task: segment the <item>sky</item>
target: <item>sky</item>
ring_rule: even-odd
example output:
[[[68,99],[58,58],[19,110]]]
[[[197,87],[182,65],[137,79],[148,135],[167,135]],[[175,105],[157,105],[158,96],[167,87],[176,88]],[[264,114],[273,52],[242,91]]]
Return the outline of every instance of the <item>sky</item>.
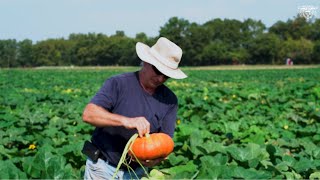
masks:
[[[29,39],[35,42],[52,38],[66,38],[73,33],[102,33],[109,36],[115,34],[116,31],[124,31],[127,36],[134,37],[138,33],[144,32],[148,37],[154,37],[159,35],[159,30],[167,23],[170,18],[175,17],[182,18],[192,23],[202,24],[206,22],[217,18],[226,19],[236,19],[242,21],[249,18],[256,20],[261,20],[268,28],[278,21],[286,21],[297,16],[299,12],[299,7],[304,6],[311,6],[316,8],[314,18],[320,18],[320,0],[156,0],[52,0],[0,0],[0,40],[7,39],[15,39],[21,41],[25,39]]]

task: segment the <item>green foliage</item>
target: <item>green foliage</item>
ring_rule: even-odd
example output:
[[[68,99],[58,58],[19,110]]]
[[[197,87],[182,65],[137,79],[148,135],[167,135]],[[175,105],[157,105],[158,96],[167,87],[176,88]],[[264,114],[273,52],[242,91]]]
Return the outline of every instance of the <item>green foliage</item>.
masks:
[[[312,177],[316,178],[319,165],[319,142],[317,132],[320,107],[318,95],[319,81],[319,69],[298,71],[284,70],[242,71],[223,71],[215,72],[209,71],[189,73],[190,78],[181,83],[174,81],[168,83],[177,93],[180,98],[179,122],[175,136],[175,152],[169,156],[169,160],[158,168],[160,169],[168,167],[173,171],[175,167],[183,167],[185,172],[176,171],[169,173],[168,178],[190,178],[195,177],[199,179],[231,179],[235,178],[254,179],[275,179],[282,178],[300,179]],[[194,79],[199,79],[195,84]],[[193,169],[195,164],[197,168]]]
[[[58,154],[59,155],[54,155],[51,153],[55,151],[53,147],[47,145],[43,145],[39,150],[34,157],[30,157],[24,158],[22,163],[23,169],[23,171],[27,174],[32,178],[43,179],[70,179],[75,178],[78,176],[77,175],[70,164],[66,164],[66,159],[62,156]]]
[[[114,35],[108,36],[101,33],[75,34],[73,33],[69,35],[68,39],[50,39],[32,43],[32,41],[27,39],[19,42],[13,39],[5,40],[0,40],[0,67],[24,67],[47,66],[94,66],[117,65],[135,66],[139,65],[140,61],[135,52],[135,46],[136,42],[143,42],[151,47],[159,37],[164,36],[179,45],[183,50],[183,59],[181,63],[182,66],[195,66],[237,64],[285,64],[285,60],[289,57],[293,60],[295,64],[315,64],[319,63],[319,49],[317,43],[320,39],[320,20],[316,19],[312,21],[308,21],[301,17],[295,17],[285,22],[279,21],[268,28],[259,20],[254,20],[250,18],[241,21],[233,19],[224,19],[216,18],[200,24],[194,23],[182,18],[172,17],[164,25],[160,27],[159,35],[155,37],[149,37],[143,32],[136,34],[135,38],[127,37],[124,31],[118,30]]]
[[[171,79],[166,83],[177,95],[179,99],[179,106],[178,117],[174,139],[175,145],[174,152],[162,163],[150,172],[151,178],[169,179],[319,179],[320,155],[320,138],[319,134],[320,110],[320,72],[319,68],[309,69],[254,70],[232,70],[206,71],[186,70],[189,78],[179,81]],[[87,70],[44,70],[12,69],[0,71],[0,147],[0,179],[82,179],[85,163],[85,158],[81,151],[84,141],[90,138],[93,127],[81,121],[82,112],[84,107],[101,86],[106,78],[119,73],[138,70],[135,68],[125,69],[121,67],[117,70],[110,69],[104,70],[95,69]]]

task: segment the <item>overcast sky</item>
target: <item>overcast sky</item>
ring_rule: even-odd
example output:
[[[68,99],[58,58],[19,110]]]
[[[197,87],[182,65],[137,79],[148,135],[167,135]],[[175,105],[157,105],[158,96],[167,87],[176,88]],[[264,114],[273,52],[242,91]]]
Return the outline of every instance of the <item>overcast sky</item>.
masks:
[[[297,15],[301,6],[310,5],[317,8],[315,17],[320,18],[320,0],[156,0],[54,0],[0,0],[0,39],[15,39],[19,41],[26,39],[30,39],[34,41],[44,40],[50,38],[67,38],[72,33],[102,33],[108,35],[113,35],[118,30],[124,31],[127,36],[134,37],[137,33],[144,32],[150,37],[157,36],[161,27],[172,17],[184,18],[190,22],[194,22],[201,24],[216,18],[220,18],[237,19],[241,21],[248,18],[262,21],[268,27],[280,20],[285,21],[292,19]]]

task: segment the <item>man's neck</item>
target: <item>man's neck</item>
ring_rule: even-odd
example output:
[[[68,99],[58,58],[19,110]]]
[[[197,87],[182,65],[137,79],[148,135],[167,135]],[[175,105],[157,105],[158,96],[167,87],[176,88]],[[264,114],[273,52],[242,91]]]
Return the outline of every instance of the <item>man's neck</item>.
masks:
[[[144,73],[143,71],[139,71],[139,82],[142,87],[147,93],[152,95],[155,91],[155,88],[149,87],[148,87],[146,82],[148,81],[145,79],[145,75],[142,73]]]

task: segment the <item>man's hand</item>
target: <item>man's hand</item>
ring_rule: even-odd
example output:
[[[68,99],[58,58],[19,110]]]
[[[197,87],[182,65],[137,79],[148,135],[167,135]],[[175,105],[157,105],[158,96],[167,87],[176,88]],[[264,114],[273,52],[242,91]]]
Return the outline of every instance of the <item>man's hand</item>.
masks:
[[[137,129],[140,137],[143,137],[146,133],[150,133],[150,124],[145,117],[138,117],[130,118],[120,115],[112,113],[111,113],[105,109],[97,105],[90,103],[86,106],[86,107],[83,113],[83,120],[88,123],[97,127],[116,126],[123,126],[128,129]]]
[[[136,128],[138,131],[139,136],[142,137],[147,133],[150,133],[150,123],[143,117],[136,117],[134,118],[130,118],[125,121],[124,126],[124,127],[128,129],[132,129]]]
[[[148,167],[152,167],[158,164],[162,161],[168,158],[156,158],[158,159],[148,160],[139,160],[139,161],[143,166]],[[136,161],[134,157],[132,157],[132,161]]]

